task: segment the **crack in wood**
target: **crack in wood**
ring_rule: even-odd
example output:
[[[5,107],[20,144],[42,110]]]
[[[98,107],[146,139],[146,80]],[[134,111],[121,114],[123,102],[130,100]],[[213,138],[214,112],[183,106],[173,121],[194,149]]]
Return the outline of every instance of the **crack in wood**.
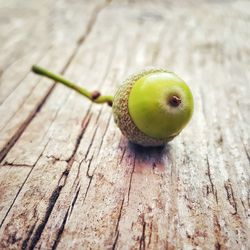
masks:
[[[220,249],[221,247],[221,242],[223,241],[222,230],[218,217],[215,213],[213,216],[214,232],[216,242],[215,243],[215,249]]]
[[[86,160],[90,150],[93,144],[94,140],[95,137],[98,129],[99,128],[98,123],[102,110],[102,107],[99,111],[96,121],[97,126],[96,127],[94,131],[94,133],[92,137],[89,145],[85,154],[85,155],[84,159]]]
[[[89,182],[84,195],[83,200],[83,204],[85,202],[88,192],[90,188],[91,183],[93,178],[93,176],[91,176],[89,180]]]
[[[114,250],[116,249],[117,241],[118,243],[119,234],[119,230],[118,230],[121,218],[123,208],[124,204],[125,197],[123,195],[123,197],[119,211],[118,217],[115,230],[115,238],[114,242],[112,246],[112,249]]]
[[[34,167],[34,165],[24,164],[12,163],[5,161],[7,162],[3,162],[3,164],[0,164],[0,166],[4,166],[15,167],[26,167],[30,168]]]
[[[151,220],[149,227],[148,226],[149,230],[149,239],[147,244],[147,248],[150,248],[151,241],[153,230],[153,223]]]
[[[250,163],[250,154],[247,149],[245,144],[244,144],[242,140],[242,144],[246,155],[249,163]]]
[[[53,245],[51,249],[54,250],[57,248],[58,244],[60,241],[62,235],[64,231],[65,226],[69,213],[69,207],[65,215],[62,223],[61,226],[60,226],[56,236],[56,238]]]
[[[244,209],[246,216],[247,218],[247,210],[245,206],[244,202],[241,198],[240,200],[242,205]]]
[[[146,242],[145,244],[145,240],[146,236],[145,238],[146,223],[144,217],[144,213],[142,216],[142,232],[139,243],[140,243],[139,249],[141,250],[145,250]]]
[[[19,241],[21,241],[22,238],[21,237],[17,237],[17,231],[14,232],[9,234],[8,236],[7,243],[10,245],[12,245]]]
[[[214,196],[217,204],[218,204],[218,200],[217,191],[214,185],[211,174],[210,165],[208,158],[208,157],[206,158],[207,164],[207,173],[209,180],[211,188],[211,191],[210,189],[207,185],[207,195],[211,192]]]
[[[38,221],[37,219],[36,221],[32,226],[28,232],[26,237],[23,241],[22,244],[21,249],[27,249],[28,243],[33,232],[35,228]]]
[[[1,79],[5,70],[1,68],[0,69],[0,80],[1,80]],[[2,85],[1,82],[1,81],[0,82],[0,87]],[[2,104],[1,102],[0,104]]]
[[[186,234],[187,238],[194,247],[200,246],[199,245],[199,238],[202,238],[203,240],[203,241],[207,239],[208,238],[208,234],[207,233],[205,229],[205,231],[195,230],[196,231],[191,234],[187,232],[189,231],[186,231]]]
[[[112,115],[112,114],[111,112],[107,123],[105,127],[105,130],[101,139],[101,142],[97,151],[97,157],[99,154],[104,141],[105,136],[111,121]]]
[[[215,243],[215,248],[216,250],[220,250],[221,248],[221,244],[218,242]]]
[[[124,158],[126,150],[126,148],[124,148],[122,152],[122,154],[120,158],[119,165],[121,164]]]
[[[72,202],[70,211],[69,216],[71,215],[74,208],[74,206],[78,197],[81,187],[80,185],[79,188],[77,190]]]
[[[92,157],[90,159],[87,167],[86,176],[90,179],[94,176],[89,174],[90,166],[94,156],[92,154]]]
[[[119,229],[116,234],[115,240],[112,247],[112,250],[115,250],[116,249],[117,241],[118,243],[119,233]]]
[[[247,204],[250,209],[250,190],[249,188],[247,195]]]
[[[84,195],[83,202],[84,203],[87,196],[88,190],[89,192],[90,185],[92,181],[94,173],[96,168],[94,170],[92,175],[89,174],[89,172],[91,164],[92,161],[94,156],[92,155],[91,159],[90,159],[88,164],[86,173],[86,177],[89,178],[89,182]]]
[[[40,238],[45,227],[48,221],[53,209],[58,198],[63,187],[63,185],[59,185],[61,186],[57,186],[55,190],[52,193],[52,194],[49,199],[49,203],[45,213],[44,217],[42,221],[38,226],[31,240],[31,243],[29,249],[34,249],[40,239]]]
[[[79,164],[78,162],[77,170],[77,174],[74,180],[73,185],[74,186],[76,186],[76,190],[78,186],[80,181],[79,182],[80,171],[81,165],[83,161],[83,159]],[[76,183],[77,181],[77,185]]]
[[[61,175],[58,181],[58,187],[62,181],[65,185],[65,182],[68,177],[70,170],[68,167],[68,165]]]
[[[230,205],[233,207],[234,211],[233,213],[232,211],[232,215],[236,215],[238,211],[237,210],[237,204],[234,196],[234,192],[230,181],[229,179],[228,181],[224,183],[224,187],[226,191],[227,195],[227,200],[228,200]]]
[[[132,184],[132,180],[135,168],[136,157],[136,153],[134,156],[133,166],[130,177],[129,182],[128,194],[126,195],[128,196],[127,203],[127,207],[129,205],[130,195],[131,188]]]
[[[84,42],[88,36],[91,32],[97,20],[97,18],[100,12],[112,2],[112,0],[106,0],[104,3],[96,7],[94,11],[92,12],[94,13],[91,17],[86,29],[86,32],[79,38],[77,42],[78,46],[81,46],[82,42],[83,44]]]
[[[68,161],[62,160],[60,158],[53,155],[47,156],[46,154],[46,158],[52,161],[50,162],[53,164],[57,162],[66,162]]]
[[[85,131],[90,121],[91,117],[90,110],[90,106],[83,120],[83,124],[82,128],[76,140],[75,146],[71,155],[66,161],[70,165],[72,165],[75,156],[78,148],[83,137]]]

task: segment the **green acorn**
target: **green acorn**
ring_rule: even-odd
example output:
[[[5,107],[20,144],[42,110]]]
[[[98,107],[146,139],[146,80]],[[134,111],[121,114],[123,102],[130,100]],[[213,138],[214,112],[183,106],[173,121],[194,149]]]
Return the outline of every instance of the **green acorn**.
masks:
[[[56,75],[49,71],[38,66],[34,65],[32,68],[33,72],[45,76],[63,84],[75,90],[96,103],[108,103],[112,108],[115,122],[120,129],[122,133],[131,142],[144,146],[161,146],[168,142],[178,135],[190,120],[193,112],[193,97],[189,88],[183,80],[173,73],[163,69],[150,69],[137,73],[126,79],[118,89],[114,97],[110,96],[102,96],[98,91],[90,92],[63,78],[62,76]]]

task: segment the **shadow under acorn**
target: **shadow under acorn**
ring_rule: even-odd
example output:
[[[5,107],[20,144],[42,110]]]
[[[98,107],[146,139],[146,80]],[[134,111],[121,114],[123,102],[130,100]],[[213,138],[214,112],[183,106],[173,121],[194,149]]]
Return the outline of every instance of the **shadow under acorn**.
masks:
[[[153,147],[145,147],[129,142],[127,144],[128,149],[135,157],[135,167],[138,168],[151,168],[156,169],[161,172],[162,170],[163,172],[165,168],[171,160],[171,150],[172,148],[170,144],[167,144],[163,146]]]

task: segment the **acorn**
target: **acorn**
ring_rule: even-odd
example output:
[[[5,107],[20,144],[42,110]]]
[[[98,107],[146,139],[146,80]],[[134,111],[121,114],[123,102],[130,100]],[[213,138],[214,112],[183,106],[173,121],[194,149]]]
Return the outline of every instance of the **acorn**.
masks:
[[[83,95],[95,103],[106,103],[112,107],[114,120],[124,136],[133,143],[143,146],[161,146],[170,141],[181,132],[183,128],[187,125],[192,116],[194,106],[192,93],[186,83],[174,73],[164,69],[147,69],[133,75],[126,79],[118,89],[115,96],[104,96],[98,91],[90,92],[64,78],[38,66],[34,65],[31,70],[36,73],[47,77],[61,83]]]

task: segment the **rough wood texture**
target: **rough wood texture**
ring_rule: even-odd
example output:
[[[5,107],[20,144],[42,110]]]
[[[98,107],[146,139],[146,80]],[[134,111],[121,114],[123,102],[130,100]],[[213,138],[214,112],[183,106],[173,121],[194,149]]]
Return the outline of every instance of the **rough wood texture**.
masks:
[[[202,249],[250,249],[250,226],[250,85],[250,5],[249,1],[94,1],[6,1],[0,0],[0,47],[1,51],[0,70],[0,249]],[[99,89],[104,93],[113,93],[124,77],[137,70],[153,65],[173,70],[189,83],[195,98],[195,113],[190,125],[172,142],[164,148],[144,149],[129,144],[114,125],[110,107],[95,105],[69,90],[32,74],[29,70],[32,63],[38,63],[54,71],[63,73],[69,78],[93,90]]]

